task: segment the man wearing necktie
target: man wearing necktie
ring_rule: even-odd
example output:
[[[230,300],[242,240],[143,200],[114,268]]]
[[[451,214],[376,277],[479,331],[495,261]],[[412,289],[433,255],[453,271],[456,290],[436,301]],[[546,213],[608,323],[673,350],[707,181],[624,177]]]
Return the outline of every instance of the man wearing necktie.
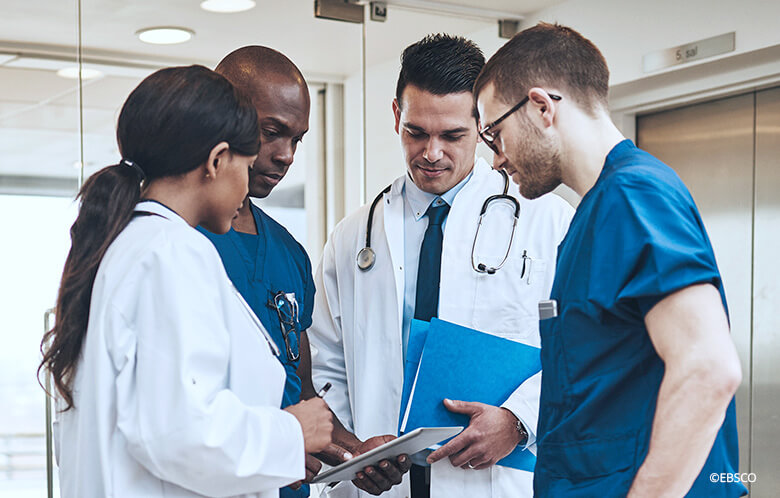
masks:
[[[356,255],[365,245],[369,204],[350,215],[333,230],[314,278],[318,290],[310,336],[311,345],[314,388],[332,383],[327,402],[343,425],[334,432],[334,441],[356,456],[398,435],[404,364],[412,319],[429,320],[434,317],[539,347],[537,302],[549,296],[557,247],[565,233],[574,210],[554,193],[529,202],[511,184],[508,193],[520,201],[521,211],[516,231],[512,235],[512,218],[503,204],[490,207],[473,255],[491,266],[500,262],[513,235],[511,250],[503,268],[493,274],[473,270],[470,256],[484,199],[504,191],[504,178],[483,159],[475,157],[478,137],[472,86],[485,61],[479,47],[464,38],[438,34],[427,37],[404,50],[393,108],[396,126],[406,163],[406,174],[398,178],[377,203],[371,229],[371,247],[376,253],[375,265],[367,271],[357,268]],[[534,448],[540,379],[538,374],[519,385],[500,407],[462,400],[443,401],[449,410],[470,416],[469,427],[438,450],[384,461],[361,472],[353,482],[344,482],[329,490],[331,498],[369,494],[413,498],[514,498],[532,496],[532,472],[494,465],[518,446]],[[403,476],[412,463],[409,478]]]

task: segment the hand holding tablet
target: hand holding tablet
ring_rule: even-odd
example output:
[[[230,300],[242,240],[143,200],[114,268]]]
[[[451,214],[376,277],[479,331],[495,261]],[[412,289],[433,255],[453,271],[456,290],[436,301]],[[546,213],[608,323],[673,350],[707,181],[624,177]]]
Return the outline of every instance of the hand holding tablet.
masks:
[[[355,479],[358,473],[363,471],[366,467],[376,466],[383,460],[395,461],[399,455],[411,455],[449,438],[454,436],[463,430],[463,427],[439,427],[437,428],[419,428],[374,448],[320,474],[313,479],[312,483],[323,482],[334,482]]]

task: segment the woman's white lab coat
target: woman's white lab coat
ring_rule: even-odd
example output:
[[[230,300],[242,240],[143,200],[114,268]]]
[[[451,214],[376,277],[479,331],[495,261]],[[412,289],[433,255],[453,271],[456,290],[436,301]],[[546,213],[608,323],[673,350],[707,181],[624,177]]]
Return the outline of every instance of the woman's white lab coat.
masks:
[[[212,244],[176,214],[158,203],[142,202],[135,209],[154,214],[135,217],[110,247],[100,265],[93,289],[88,328],[73,384],[75,408],[59,414],[55,435],[63,498],[112,497],[172,497],[245,495],[264,498],[278,496],[278,488],[305,477],[302,429],[294,416],[279,409],[285,377],[284,369],[271,352],[268,342],[240,301]]]
[[[363,440],[376,435],[397,433],[403,377],[402,348],[402,313],[404,286],[404,205],[401,176],[376,208],[371,239],[376,255],[375,267],[365,273],[356,267],[356,255],[365,244],[368,204],[336,226],[325,248],[322,260],[315,277],[317,288],[313,324],[308,333],[313,349],[313,375],[315,387],[331,381],[333,386],[328,395],[328,403],[343,423]],[[472,177],[456,196],[446,221],[442,254],[439,309],[439,318],[539,347],[538,318],[538,301],[548,298],[552,283],[557,246],[565,234],[574,209],[559,197],[551,194],[533,201],[520,197],[514,184],[510,184],[510,193],[520,200],[521,212],[510,255],[504,267],[492,276],[472,270],[471,252],[481,207],[487,197],[503,192],[503,178],[483,160],[477,160]],[[480,471],[455,468],[446,459],[432,465],[431,498],[515,498],[532,495],[532,473],[496,466]],[[480,232],[474,258],[489,265],[497,265],[505,253],[512,228],[511,208],[492,206]],[[503,405],[524,421],[534,440],[538,413],[540,378],[539,373],[521,385]],[[330,496],[357,496],[356,488],[349,483],[342,483],[332,490]],[[408,479],[382,496],[392,498],[409,496]],[[527,264],[525,276],[521,278],[524,250]]]

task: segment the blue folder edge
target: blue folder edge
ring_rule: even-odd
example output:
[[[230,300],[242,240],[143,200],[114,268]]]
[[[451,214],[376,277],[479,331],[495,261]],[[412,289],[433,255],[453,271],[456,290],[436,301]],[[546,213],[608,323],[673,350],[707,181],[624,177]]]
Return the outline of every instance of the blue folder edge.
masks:
[[[398,431],[400,436],[403,418],[416,377],[418,368],[430,325],[430,322],[414,319],[411,322],[405,362],[404,367],[404,379],[401,403],[401,411],[398,426]]]
[[[496,406],[504,402],[514,390],[528,378],[540,371],[541,365],[538,348],[454,324],[434,318],[430,323],[417,320],[412,320],[404,370],[404,381],[399,428],[409,432],[417,427],[432,426],[469,425],[469,416],[449,412],[443,405],[444,398],[483,402]],[[532,452],[519,447],[497,463],[503,466],[533,472],[536,458]],[[496,362],[497,357],[510,361]],[[449,375],[440,375],[445,370]]]

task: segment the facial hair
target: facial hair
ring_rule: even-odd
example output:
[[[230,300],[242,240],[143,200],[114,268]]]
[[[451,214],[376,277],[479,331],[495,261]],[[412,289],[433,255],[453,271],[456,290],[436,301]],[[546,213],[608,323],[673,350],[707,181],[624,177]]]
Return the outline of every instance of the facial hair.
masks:
[[[517,145],[518,155],[521,155],[513,165],[519,178],[519,189],[522,196],[528,199],[535,199],[554,190],[561,182],[561,162],[559,152],[550,139],[528,121],[523,118],[525,131],[520,138]]]

